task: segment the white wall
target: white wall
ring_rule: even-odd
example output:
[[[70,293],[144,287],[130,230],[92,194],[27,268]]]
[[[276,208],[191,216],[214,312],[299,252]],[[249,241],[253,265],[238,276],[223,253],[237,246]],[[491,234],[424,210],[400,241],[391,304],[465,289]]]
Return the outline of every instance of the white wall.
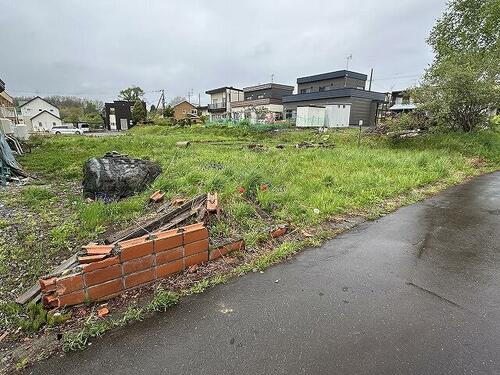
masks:
[[[54,106],[44,100],[40,98],[36,98],[20,108],[21,110],[21,115],[31,118],[44,110],[53,114],[58,117],[60,117],[59,110]]]
[[[42,114],[36,117],[31,119],[32,127],[33,127],[33,131],[38,132],[42,132],[49,131],[51,130],[53,126],[60,126],[62,125],[62,121],[48,113],[42,113]]]

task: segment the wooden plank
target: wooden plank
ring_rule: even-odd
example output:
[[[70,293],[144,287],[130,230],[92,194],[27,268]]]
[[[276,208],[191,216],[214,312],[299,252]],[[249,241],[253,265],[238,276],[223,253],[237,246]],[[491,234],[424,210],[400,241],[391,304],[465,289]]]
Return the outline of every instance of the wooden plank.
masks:
[[[35,284],[25,292],[16,298],[15,302],[19,304],[24,304],[29,301],[35,298],[37,300],[41,297],[39,296],[41,289],[38,282]],[[69,268],[73,265],[77,263],[77,255],[75,254],[63,262],[58,266],[52,270],[51,274],[58,274]]]
[[[200,203],[204,203],[206,199],[206,194],[198,196],[178,207],[174,207],[170,209],[165,213],[160,215],[155,218],[140,225],[136,225],[112,235],[105,239],[105,243],[109,244],[134,238],[139,237],[154,231],[173,220],[180,215],[190,210],[194,207],[197,207]]]

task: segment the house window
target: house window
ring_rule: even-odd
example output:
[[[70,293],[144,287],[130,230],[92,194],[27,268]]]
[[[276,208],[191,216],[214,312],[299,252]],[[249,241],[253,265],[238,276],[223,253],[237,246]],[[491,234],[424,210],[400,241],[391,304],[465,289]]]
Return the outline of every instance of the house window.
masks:
[[[257,99],[263,99],[264,97],[264,95],[262,94],[260,95],[258,95]]]
[[[196,115],[197,114],[197,110],[196,109],[192,109],[191,112],[192,114]]]
[[[112,107],[109,109],[110,113],[111,114],[115,114],[115,109],[116,108]]]
[[[320,86],[319,88],[319,92],[325,91],[325,86]]]
[[[42,111],[42,109],[39,109],[39,111]]]
[[[53,109],[50,109],[50,112],[53,112]]]
[[[38,125],[41,129],[42,126],[42,122],[38,122]]]
[[[54,126],[56,126],[56,123],[54,122],[51,124]]]

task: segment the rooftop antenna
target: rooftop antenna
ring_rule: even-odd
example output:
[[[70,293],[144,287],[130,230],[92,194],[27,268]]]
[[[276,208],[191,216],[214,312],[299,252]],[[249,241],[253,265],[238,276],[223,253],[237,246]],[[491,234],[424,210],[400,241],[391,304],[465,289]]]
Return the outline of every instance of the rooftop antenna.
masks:
[[[349,70],[349,60],[352,60],[352,54],[350,54],[350,55],[346,57],[346,70]]]
[[[352,60],[352,54],[350,54],[350,55],[346,57],[346,70],[347,72],[349,69],[349,60]],[[344,84],[344,88],[347,87],[347,77],[348,73],[346,72],[345,77]]]

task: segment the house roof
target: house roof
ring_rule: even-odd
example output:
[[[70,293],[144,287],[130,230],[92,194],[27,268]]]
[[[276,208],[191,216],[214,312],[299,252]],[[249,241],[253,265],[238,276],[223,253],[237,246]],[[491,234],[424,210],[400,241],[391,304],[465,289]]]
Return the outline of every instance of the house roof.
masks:
[[[265,84],[250,86],[243,88],[244,93],[245,92],[251,92],[266,89],[276,88],[279,89],[294,91],[294,86],[285,85],[283,84],[271,83],[267,83]]]
[[[31,120],[32,120],[44,113],[47,113],[56,118],[60,120],[60,117],[57,116],[50,112],[46,110],[40,112],[39,113],[32,117],[31,116]]]
[[[194,108],[196,108],[196,106],[186,100],[183,100],[178,103],[172,106],[172,107],[176,107],[181,104],[185,102],[186,103],[187,103]]]
[[[24,106],[38,98],[39,99],[40,99],[45,102],[53,106],[58,109],[59,109],[59,108],[46,100],[39,96],[35,96],[35,97],[27,101],[22,104],[19,105],[19,109],[20,108]]]
[[[338,78],[344,77],[348,77],[367,81],[367,75],[360,73],[352,71],[344,70],[335,71],[331,72],[308,76],[301,77],[297,78],[297,83],[299,84],[313,82]]]
[[[209,90],[204,93],[209,94],[211,94],[221,92],[226,90],[227,89],[239,91],[243,91],[243,90],[229,86],[226,86],[215,89]]]
[[[320,91],[308,93],[291,95],[282,97],[283,103],[316,100],[335,98],[346,97],[355,97],[375,100],[381,102],[385,101],[385,94],[377,92],[358,89],[352,88],[343,88],[341,89],[337,89],[326,91]]]

